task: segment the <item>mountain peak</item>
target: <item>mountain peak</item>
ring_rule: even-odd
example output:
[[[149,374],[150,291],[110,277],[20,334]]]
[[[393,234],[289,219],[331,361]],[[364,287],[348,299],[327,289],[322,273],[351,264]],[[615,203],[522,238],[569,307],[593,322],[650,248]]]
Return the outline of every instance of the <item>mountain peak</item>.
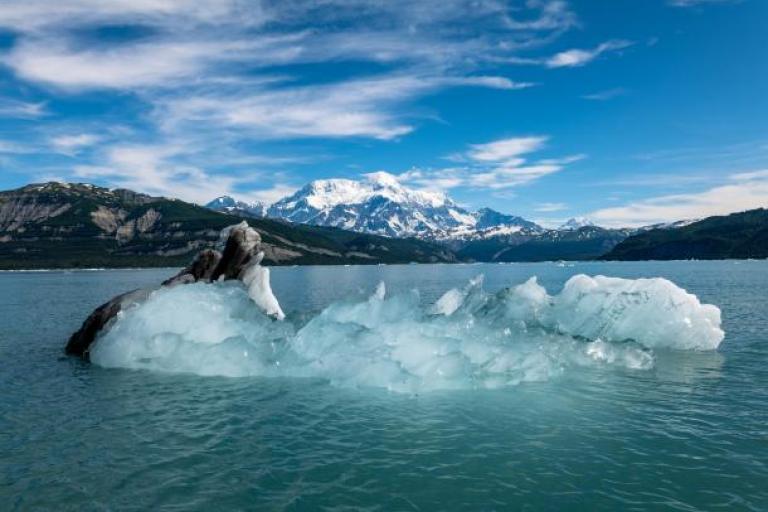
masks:
[[[214,199],[205,205],[206,207],[214,209],[218,207],[232,207],[236,206],[236,201],[233,197],[225,195],[226,196],[221,196]]]
[[[395,175],[381,171],[364,175],[361,179],[322,179],[311,182],[292,195],[273,204],[268,211],[269,216],[299,223],[337,227],[354,231],[397,237],[417,237],[431,239],[463,238],[476,236],[482,231],[500,226],[539,229],[536,225],[523,219],[484,209],[479,212],[471,212],[459,206],[443,192],[409,188]]]
[[[267,208],[265,204],[257,201],[249,203],[237,200],[231,196],[225,195],[216,198],[205,205],[208,208],[217,211],[234,214],[238,214],[253,217],[265,217]]]
[[[577,230],[583,227],[593,227],[595,226],[594,222],[589,219],[585,217],[572,217],[558,228],[560,230]]]
[[[228,196],[221,196],[208,203],[207,207],[219,211],[262,217],[267,216],[297,223],[335,227],[353,231],[401,238],[406,237],[447,240],[484,238],[511,234],[522,230],[527,233],[535,233],[543,231],[541,227],[523,218],[505,214],[486,208],[473,213],[461,207],[443,192],[409,188],[395,175],[382,171],[364,174],[359,180],[343,178],[319,179],[312,181],[291,195],[278,201],[268,208],[261,204],[247,204]]]
[[[397,177],[391,174],[384,171],[380,171],[367,174],[366,177],[372,184],[378,185],[383,187],[398,188],[402,188],[402,184],[398,181]]]
[[[277,210],[298,207],[299,202],[319,211],[344,205],[361,205],[375,200],[379,202],[388,202],[436,208],[454,204],[443,193],[406,188],[394,175],[381,171],[365,175],[364,179],[358,180],[339,178],[314,180],[294,194],[277,202],[272,206]]]

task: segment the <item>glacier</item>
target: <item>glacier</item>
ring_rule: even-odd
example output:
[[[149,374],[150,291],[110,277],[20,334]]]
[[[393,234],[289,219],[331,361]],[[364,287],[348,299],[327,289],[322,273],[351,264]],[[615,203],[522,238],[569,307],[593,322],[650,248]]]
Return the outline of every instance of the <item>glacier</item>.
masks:
[[[157,289],[146,301],[120,312],[115,322],[99,336],[91,352],[91,361],[101,366],[234,377],[291,377],[324,379],[340,387],[375,387],[407,393],[455,389],[505,388],[525,382],[546,381],[578,368],[595,367],[633,371],[652,369],[659,350],[715,350],[724,338],[718,307],[700,303],[697,297],[662,278],[632,280],[598,276],[575,275],[558,294],[551,295],[534,278],[492,294],[484,290],[482,277],[474,278],[463,288],[449,290],[433,304],[423,304],[417,290],[388,296],[384,282],[365,300],[337,301],[314,315],[289,315],[286,319],[269,286],[268,270],[260,267],[259,274],[243,281],[200,283]]]

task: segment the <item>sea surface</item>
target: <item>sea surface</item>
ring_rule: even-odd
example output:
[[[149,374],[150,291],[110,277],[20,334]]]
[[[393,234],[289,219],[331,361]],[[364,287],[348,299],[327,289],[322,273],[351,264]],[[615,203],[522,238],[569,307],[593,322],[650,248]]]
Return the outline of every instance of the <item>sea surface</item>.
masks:
[[[314,315],[336,301],[368,298],[383,280],[390,295],[418,288],[420,301],[428,303],[482,273],[488,292],[521,283],[534,275],[550,293],[557,293],[570,276],[581,273],[632,278],[663,276],[721,310],[726,337],[717,351],[656,351],[652,368],[636,369],[597,364],[573,367],[550,378],[493,389],[438,390],[424,393],[403,393],[366,385],[340,386],[319,378],[219,377],[102,367],[62,355],[66,340],[94,307],[122,291],[155,284],[174,273],[174,269],[89,271],[0,272],[0,510],[120,511],[124,510],[360,510],[371,511],[446,510],[767,511],[768,503],[768,261],[721,261],[717,262],[555,263],[487,265],[429,265],[272,268],[272,288],[289,318]]]

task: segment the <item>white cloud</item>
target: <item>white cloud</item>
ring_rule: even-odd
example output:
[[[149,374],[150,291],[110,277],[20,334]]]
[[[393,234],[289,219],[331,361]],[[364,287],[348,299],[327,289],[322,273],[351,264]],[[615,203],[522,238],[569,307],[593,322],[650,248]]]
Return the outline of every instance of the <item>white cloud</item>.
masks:
[[[552,159],[541,159],[529,162],[528,155],[543,148],[549,137],[544,136],[530,136],[526,137],[507,138],[482,144],[471,145],[469,150],[462,154],[451,155],[451,159],[467,165],[435,170],[414,169],[400,175],[400,179],[425,188],[444,189],[466,187],[498,191],[530,183],[550,174],[563,170],[566,165],[585,158],[584,154]]]
[[[533,137],[529,137],[509,138],[483,144],[473,145],[468,154],[469,158],[479,161],[486,161],[497,162],[503,160],[508,160],[515,157],[538,150],[546,143],[548,137],[537,136]]]
[[[54,150],[65,155],[75,155],[81,150],[87,147],[92,146],[102,139],[98,136],[93,134],[83,133],[84,134],[70,135],[62,135],[51,138],[50,143]]]
[[[222,175],[212,175],[197,167],[178,162],[175,158],[184,153],[187,149],[183,145],[170,144],[166,145],[119,145],[107,149],[103,165],[82,165],[74,167],[74,173],[78,178],[95,179],[115,187],[126,188],[150,194],[183,199],[198,203],[204,203],[218,195],[231,195],[234,186],[238,180],[232,176]]]
[[[535,211],[545,213],[550,212],[554,212],[566,210],[569,207],[564,203],[560,203],[544,202],[546,203],[541,203],[534,208]]]
[[[730,178],[737,181],[747,181],[764,179],[768,180],[768,169],[763,170],[751,171],[746,172],[738,173],[731,175]]]
[[[592,49],[573,49],[561,52],[556,54],[545,61],[545,65],[550,68],[571,67],[580,67],[592,61],[607,52],[620,50],[631,46],[633,42],[622,40],[612,40],[601,44]]]
[[[0,5],[0,26],[15,33],[14,44],[0,58],[0,62],[21,79],[68,92],[101,89],[136,92],[139,99],[148,103],[157,127],[167,136],[183,137],[192,132],[227,133],[234,140],[316,137],[365,137],[385,140],[398,138],[415,130],[414,118],[428,116],[407,107],[417,98],[450,87],[487,87],[510,91],[533,86],[529,83],[482,73],[483,65],[574,26],[576,17],[561,0],[531,0],[522,5],[466,0],[440,0],[379,2],[375,0],[324,0],[320,2],[253,2],[242,0],[215,0],[203,3],[190,0],[74,0],[67,2],[29,0],[22,3]],[[272,66],[349,61],[385,62],[392,71],[388,76],[353,73],[337,81],[306,85],[300,77],[275,76]],[[89,28],[125,26],[148,30],[112,40],[94,40]]]
[[[461,85],[514,88],[515,83],[500,77],[423,77],[403,75],[354,80],[328,84],[293,87],[223,96],[211,95],[169,99],[162,104],[156,115],[166,130],[177,130],[188,123],[241,129],[262,137],[370,137],[383,140],[390,139],[409,133],[414,127],[401,121],[395,110],[401,103],[447,85]]]
[[[258,2],[248,2],[240,0],[209,0],[202,2],[194,0],[68,0],[63,2],[50,0],[25,0],[16,2],[0,2],[0,27],[15,31],[40,32],[56,29],[78,27],[102,24],[146,24],[154,26],[174,26],[194,24],[230,23],[236,19],[238,25],[255,24],[265,21],[266,17]]]
[[[627,94],[627,90],[623,88],[619,87],[600,91],[594,93],[583,95],[581,98],[594,101],[605,101],[619,97]]]
[[[32,147],[13,141],[0,140],[0,154],[24,154],[31,153],[35,151]]]
[[[742,0],[669,0],[669,4],[676,7],[690,7],[711,4],[734,3],[740,2]]]
[[[45,102],[27,102],[10,99],[0,99],[0,117],[16,118],[21,119],[36,119],[48,115]]]
[[[214,153],[212,148],[217,147],[216,142],[210,143],[193,139],[151,144],[117,144],[104,148],[95,163],[74,166],[73,173],[75,178],[92,180],[111,187],[125,188],[149,194],[181,199],[203,205],[216,196],[228,195],[249,201],[260,201],[269,204],[295,191],[297,187],[286,182],[286,176],[278,172],[265,172],[253,168],[237,175],[206,169],[206,165],[215,162],[229,169],[229,153]],[[251,155],[250,165],[273,165],[287,160],[263,156]],[[252,187],[253,182],[265,183],[266,186]],[[272,177],[272,183],[266,180],[267,175]]]
[[[524,51],[541,48],[578,23],[567,2],[560,0],[530,0],[515,2],[463,0],[323,0],[319,1],[193,0],[28,0],[0,3],[0,30],[11,33],[10,46],[0,54],[0,65],[20,81],[43,85],[51,95],[95,90],[128,94],[131,110],[141,117],[119,121],[137,128],[114,146],[114,135],[88,140],[88,134],[61,135],[47,142],[46,148],[72,155],[87,147],[90,164],[77,167],[78,176],[102,179],[114,185],[199,201],[213,194],[212,183],[224,194],[243,184],[216,166],[188,158],[188,144],[146,144],[147,140],[217,139],[217,156],[225,153],[232,162],[251,153],[248,147],[259,141],[310,137],[396,139],[416,129],[417,120],[440,115],[412,108],[415,99],[452,87],[488,87],[507,92],[535,85],[497,74],[498,64]],[[562,169],[563,162],[527,161],[521,154],[499,161],[470,159],[470,166],[438,181],[443,187],[459,183],[491,188],[512,186]],[[45,116],[45,104],[14,104],[5,109],[0,101],[0,116],[11,112],[31,118]],[[272,180],[276,184],[252,193],[267,197],[291,188],[289,180]],[[305,77],[305,64],[331,65],[334,69],[325,76],[318,65]],[[373,66],[346,66],[341,74],[339,63],[364,61]],[[98,127],[90,124],[76,129],[101,134]]]
[[[48,0],[28,0],[22,3],[0,5],[0,26],[21,35],[3,61],[23,79],[69,88],[109,87],[131,89],[150,86],[174,86],[179,78],[214,77],[245,74],[254,68],[276,63],[288,64],[353,60],[394,62],[443,69],[470,69],[480,62],[496,59],[536,40],[531,31],[557,32],[573,26],[575,17],[560,0],[533,0],[524,8],[493,2],[476,2],[469,0],[440,0],[380,2],[373,0],[306,2],[252,2],[241,0],[215,0],[203,3],[190,0],[114,0],[106,3],[98,0],[73,0],[65,3]],[[76,29],[94,26],[118,26],[122,23],[151,28],[153,36],[117,42],[81,40]],[[516,19],[518,15],[529,17],[525,22]]]
[[[239,198],[250,202],[258,201],[267,205],[270,205],[287,196],[291,195],[296,192],[297,187],[280,183],[278,183],[266,189],[255,189],[247,192],[234,194]]]
[[[157,86],[169,87],[177,84],[179,80],[202,75],[224,53],[229,53],[228,59],[242,56],[255,45],[246,42],[156,41],[112,48],[84,49],[74,49],[59,41],[45,39],[23,42],[16,45],[1,61],[13,69],[20,78],[66,89],[115,88],[120,89]]]
[[[730,175],[733,183],[724,184],[701,192],[682,194],[666,195],[635,202],[619,207],[599,209],[587,215],[600,225],[618,227],[636,227],[658,223],[720,215],[762,207],[768,207],[768,169]]]

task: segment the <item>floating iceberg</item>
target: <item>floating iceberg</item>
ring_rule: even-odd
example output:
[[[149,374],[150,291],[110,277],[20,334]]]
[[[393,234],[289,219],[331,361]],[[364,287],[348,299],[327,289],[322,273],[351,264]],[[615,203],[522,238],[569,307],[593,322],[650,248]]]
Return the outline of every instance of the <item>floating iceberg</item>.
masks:
[[[551,295],[534,279],[491,295],[482,289],[482,279],[473,279],[466,287],[449,291],[432,305],[422,305],[417,291],[388,297],[383,282],[367,300],[334,303],[304,323],[282,319],[282,310],[269,289],[268,272],[250,279],[159,288],[144,301],[122,310],[113,324],[99,336],[91,351],[91,361],[103,366],[227,376],[300,377],[322,378],[341,386],[371,386],[409,393],[441,389],[495,388],[549,379],[575,367],[602,366],[639,370],[653,368],[656,348],[714,350],[723,339],[718,307],[700,304],[698,298],[664,279],[631,280],[577,275],[570,279],[559,294]]]

